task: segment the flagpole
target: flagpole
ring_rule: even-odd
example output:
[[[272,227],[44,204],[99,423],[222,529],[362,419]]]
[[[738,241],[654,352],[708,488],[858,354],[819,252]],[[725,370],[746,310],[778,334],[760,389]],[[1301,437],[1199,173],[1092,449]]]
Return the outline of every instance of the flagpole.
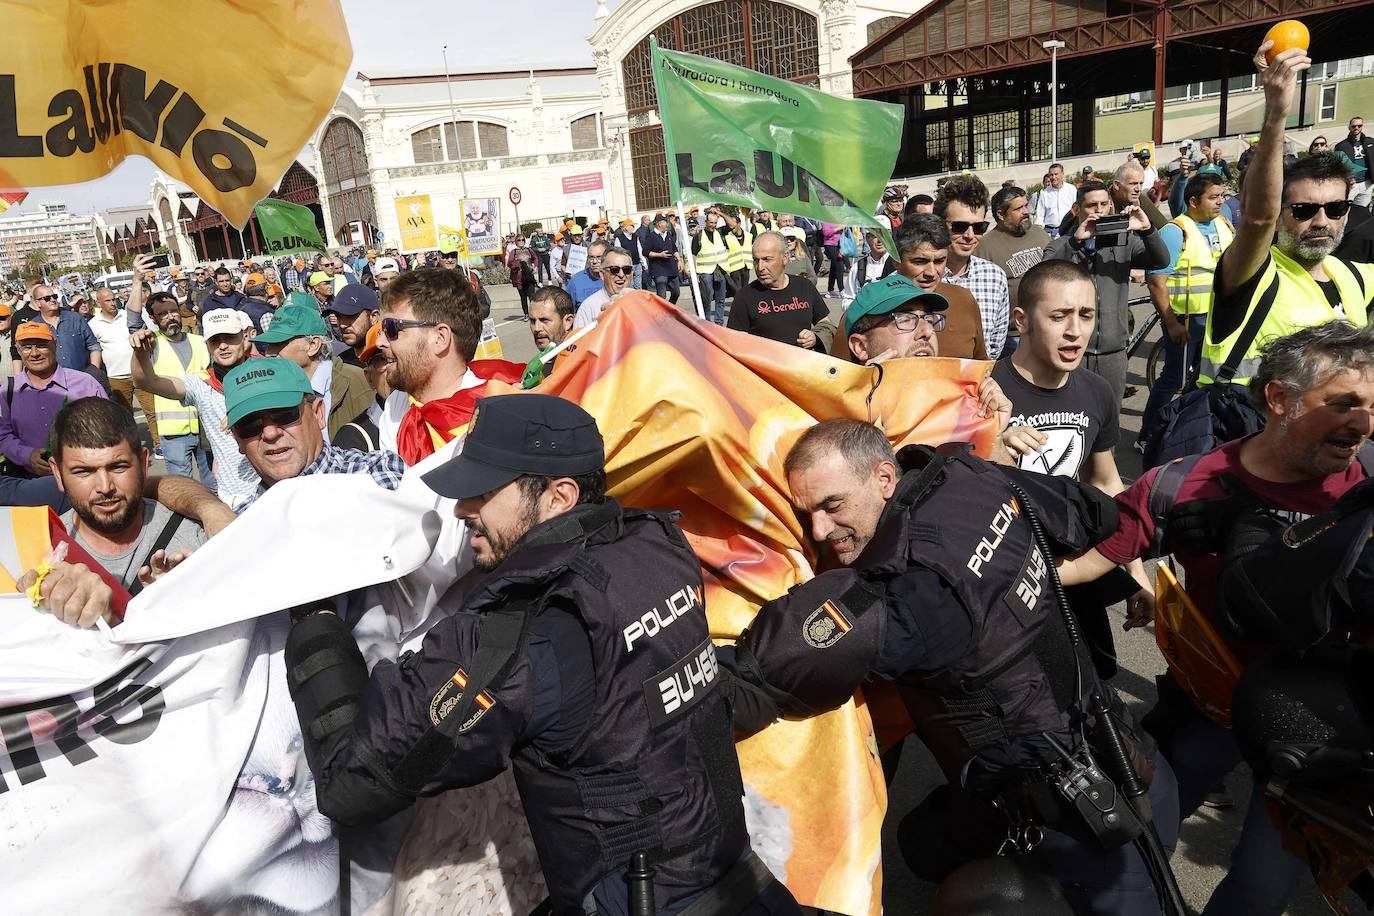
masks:
[[[699,282],[695,267],[695,261],[692,251],[691,236],[687,235],[686,243],[682,248],[688,264],[690,280],[692,287],[698,318],[705,318]],[[683,216],[682,224],[685,228],[687,224],[687,212],[680,198],[677,203],[678,212]],[[702,231],[699,224],[698,232]]]

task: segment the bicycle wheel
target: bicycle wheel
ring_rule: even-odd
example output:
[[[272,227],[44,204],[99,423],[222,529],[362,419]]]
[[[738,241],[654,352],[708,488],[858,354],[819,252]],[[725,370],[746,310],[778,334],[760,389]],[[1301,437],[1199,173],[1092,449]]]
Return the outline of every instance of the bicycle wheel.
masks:
[[[1149,386],[1153,389],[1163,364],[1164,354],[1164,337],[1160,337],[1152,347],[1147,357],[1146,376]]]

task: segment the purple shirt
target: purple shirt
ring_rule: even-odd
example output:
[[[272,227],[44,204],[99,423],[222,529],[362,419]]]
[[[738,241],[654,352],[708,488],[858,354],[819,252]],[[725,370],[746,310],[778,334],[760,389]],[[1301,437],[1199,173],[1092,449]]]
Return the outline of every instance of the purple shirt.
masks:
[[[93,376],[84,372],[58,366],[53,376],[41,386],[31,382],[26,371],[20,370],[14,374],[11,400],[9,381],[5,382],[0,410],[0,454],[20,468],[27,469],[33,451],[46,448],[50,429],[55,416],[65,403],[87,397],[108,397],[100,384]]]

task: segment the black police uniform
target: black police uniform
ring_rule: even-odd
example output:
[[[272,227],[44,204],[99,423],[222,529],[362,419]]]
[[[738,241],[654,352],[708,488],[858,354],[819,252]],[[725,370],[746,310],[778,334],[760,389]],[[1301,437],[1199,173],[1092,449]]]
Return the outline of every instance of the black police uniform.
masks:
[[[870,673],[894,682],[926,743],[952,785],[973,791],[956,792],[957,822],[968,854],[993,854],[1009,832],[1002,816],[992,817],[986,801],[996,799],[1016,817],[1032,809],[1042,825],[1050,804],[1035,773],[1056,755],[1045,734],[1071,745],[1069,710],[1078,702],[1077,670],[1089,686],[1094,675],[1084,647],[1074,648],[1052,602],[1047,564],[1034,542],[1024,502],[1008,483],[1012,479],[1032,500],[1052,550],[1057,556],[1083,552],[1115,528],[1115,503],[1097,491],[1073,481],[995,467],[968,454],[966,448],[916,446],[899,453],[903,474],[873,537],[851,568],[824,573],[762,609],[736,649],[740,676],[769,692],[786,715],[809,715],[844,702]],[[1146,864],[1132,848],[1104,850],[1067,816],[1055,818],[1037,852],[1084,909],[1114,912],[1157,912]],[[1166,773],[1152,788],[1167,823],[1172,776]],[[949,868],[951,835],[945,834],[921,853],[943,853]],[[968,836],[970,825],[988,828],[985,836]],[[1028,795],[1042,804],[1025,805]]]
[[[483,782],[512,764],[555,914],[629,913],[626,867],[636,853],[647,853],[658,912],[689,913],[791,912],[797,905],[749,848],[728,700],[707,629],[699,562],[670,514],[625,509],[608,499],[576,507],[529,529],[506,559],[481,581],[460,608],[429,631],[420,651],[377,665],[370,676],[344,621],[330,614],[313,614],[296,623],[286,648],[287,669],[322,812],[346,825],[376,821],[409,805],[416,797]],[[462,457],[500,458],[489,439],[509,434],[517,447],[569,451],[567,407],[592,420],[568,401],[538,422],[511,415],[504,397],[482,400]],[[517,413],[557,399],[521,394]]]

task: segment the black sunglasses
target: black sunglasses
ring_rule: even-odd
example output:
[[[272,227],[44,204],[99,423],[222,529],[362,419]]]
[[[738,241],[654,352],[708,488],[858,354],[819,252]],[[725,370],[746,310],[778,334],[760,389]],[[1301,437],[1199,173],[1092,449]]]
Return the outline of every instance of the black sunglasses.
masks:
[[[971,226],[976,235],[982,235],[986,233],[989,226],[989,222],[985,220],[980,222],[960,221],[948,221],[947,224],[950,232],[954,235],[964,235]]]
[[[1294,218],[1300,221],[1304,221],[1312,219],[1320,208],[1324,210],[1328,218],[1339,219],[1345,216],[1350,208],[1351,204],[1350,200],[1337,200],[1324,203],[1314,203],[1308,202],[1287,204],[1287,206]]]
[[[381,321],[382,332],[388,339],[393,341],[397,339],[405,328],[433,328],[441,325],[436,322],[429,322],[414,320],[407,320],[390,317],[384,317]]]
[[[604,266],[603,271],[616,276],[628,276],[633,274],[633,266]]]
[[[458,256],[457,252],[441,252],[439,256],[441,259],[448,260],[456,260]]]
[[[50,295],[34,297],[36,301],[53,301],[58,299],[60,297],[56,294],[50,294]]]
[[[259,411],[241,419],[232,426],[238,438],[249,439],[258,438],[269,421],[272,425],[282,428],[290,427],[300,421],[303,409],[301,403],[291,407]]]

